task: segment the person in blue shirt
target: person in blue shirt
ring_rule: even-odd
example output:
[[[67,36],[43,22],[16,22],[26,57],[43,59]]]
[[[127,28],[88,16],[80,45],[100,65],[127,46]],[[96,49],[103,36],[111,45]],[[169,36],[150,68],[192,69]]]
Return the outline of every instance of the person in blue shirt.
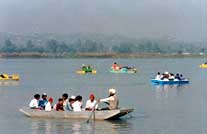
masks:
[[[45,107],[48,102],[47,98],[47,94],[45,93],[42,94],[42,99],[40,100],[39,101],[38,105],[41,109],[45,109]]]

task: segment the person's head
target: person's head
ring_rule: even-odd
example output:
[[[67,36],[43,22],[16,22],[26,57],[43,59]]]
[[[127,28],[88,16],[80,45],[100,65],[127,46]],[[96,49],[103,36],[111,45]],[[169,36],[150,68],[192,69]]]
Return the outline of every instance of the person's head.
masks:
[[[59,98],[58,101],[59,104],[63,104],[63,99],[61,98]]]
[[[82,96],[78,95],[77,97],[76,95],[75,101],[77,101],[81,102],[82,100]]]
[[[48,103],[49,101],[52,105],[53,101],[53,98],[51,96],[48,100]]]
[[[47,94],[45,93],[42,94],[42,99],[45,100],[47,99]]]
[[[116,94],[116,89],[111,88],[107,91],[109,91],[109,95],[111,96]]]
[[[90,94],[90,100],[93,102],[95,98],[94,94]]]
[[[39,94],[35,94],[34,97],[35,99],[39,100],[40,99],[40,95]]]
[[[117,64],[115,61],[114,64]]]
[[[160,75],[160,72],[156,73],[159,75]]]
[[[68,98],[68,94],[66,93],[65,92],[62,96],[63,100],[69,99]]]
[[[75,101],[75,99],[71,99],[70,97],[69,102],[71,104],[73,104]]]

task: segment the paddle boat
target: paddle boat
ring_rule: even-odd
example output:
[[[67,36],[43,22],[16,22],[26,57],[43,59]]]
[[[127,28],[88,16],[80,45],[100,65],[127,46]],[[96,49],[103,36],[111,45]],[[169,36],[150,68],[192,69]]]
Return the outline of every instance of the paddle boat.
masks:
[[[76,71],[77,74],[96,74],[98,72],[95,70],[93,70],[89,72],[81,70]]]
[[[58,111],[48,111],[36,109],[24,108],[22,108],[18,110],[26,116],[32,118],[47,118],[64,119],[88,119],[91,114],[91,111],[79,111],[81,112],[65,111],[62,112]],[[118,119],[123,116],[128,114],[129,113],[133,112],[135,110],[132,108],[123,108],[119,109],[113,110],[107,110],[95,111],[94,110],[95,120],[111,120]]]
[[[113,73],[136,73],[138,71],[134,68],[129,68],[131,69],[126,68],[122,68],[118,70],[111,69],[110,72]]]
[[[20,79],[19,75],[17,74],[10,75],[6,74],[0,74],[0,80],[10,80],[19,81]]]
[[[178,79],[171,80],[167,80],[155,79],[151,79],[151,83],[156,84],[188,84],[189,83],[189,79],[178,80]]]
[[[202,68],[207,68],[207,63],[203,63],[205,64],[200,64],[199,67]]]

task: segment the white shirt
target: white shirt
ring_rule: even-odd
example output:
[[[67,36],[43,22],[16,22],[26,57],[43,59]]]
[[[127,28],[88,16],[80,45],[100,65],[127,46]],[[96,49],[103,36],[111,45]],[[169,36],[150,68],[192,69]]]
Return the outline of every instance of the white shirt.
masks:
[[[82,103],[78,101],[76,101],[72,104],[73,110],[74,112],[81,111],[83,111],[81,109]]]
[[[30,108],[38,108],[38,100],[36,99],[32,99],[29,105]]]
[[[155,79],[158,80],[162,79],[161,78],[161,75],[157,75]]]
[[[102,99],[100,99],[100,102],[103,102],[114,101],[114,97],[112,96]]]
[[[52,109],[51,103],[49,102],[48,102],[45,107],[45,111],[51,111]]]
[[[90,109],[93,109],[94,107],[95,106],[95,109],[97,109],[98,108],[97,101],[95,100],[92,103],[91,100],[89,100],[86,102],[86,105],[85,108],[90,108]],[[95,105],[96,105],[96,106]]]

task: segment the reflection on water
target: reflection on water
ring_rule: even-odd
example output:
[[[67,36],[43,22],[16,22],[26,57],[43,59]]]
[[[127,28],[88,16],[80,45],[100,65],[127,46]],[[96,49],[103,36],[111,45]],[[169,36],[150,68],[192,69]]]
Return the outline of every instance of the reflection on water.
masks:
[[[27,120],[29,121],[31,128],[31,133],[34,134],[41,134],[39,133],[50,134],[56,133],[61,134],[67,133],[78,134],[82,134],[82,133],[86,134],[105,133],[113,134],[117,134],[122,131],[125,131],[130,130],[130,129],[133,125],[125,120],[109,121],[91,121],[90,123],[86,123],[86,121],[84,120],[64,120],[58,119],[60,120],[50,119],[31,119]]]
[[[184,89],[188,87],[188,84],[172,84],[168,85],[170,84],[161,85],[157,84],[153,84],[153,88],[155,91],[155,96],[157,100],[164,100],[169,98],[169,92],[174,91],[175,89],[176,95],[180,95]]]
[[[0,81],[0,86],[19,86],[19,81],[2,81],[4,80]]]

